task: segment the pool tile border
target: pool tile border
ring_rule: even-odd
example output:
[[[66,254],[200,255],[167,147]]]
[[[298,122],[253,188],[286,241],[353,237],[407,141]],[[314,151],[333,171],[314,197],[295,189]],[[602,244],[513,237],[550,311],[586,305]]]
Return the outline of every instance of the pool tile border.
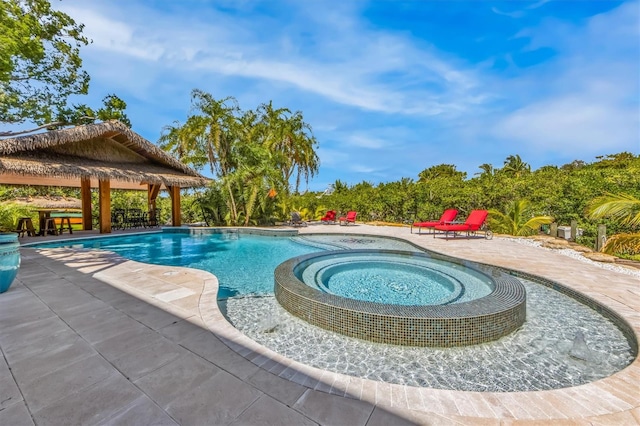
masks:
[[[322,292],[303,283],[296,277],[294,270],[298,265],[329,256],[340,257],[345,251],[332,254],[318,253],[301,256],[285,261],[277,267],[274,273],[276,299],[290,313],[312,324],[328,330],[356,338],[386,344],[409,346],[454,347],[477,344],[495,340],[513,332],[524,323],[526,316],[526,294],[524,286],[517,280],[495,268],[483,265],[483,273],[492,280],[495,288],[489,295],[473,301],[457,304],[430,306],[403,306],[360,301]],[[443,256],[424,253],[415,253],[392,250],[349,250],[347,255],[386,254],[401,255],[413,258],[448,260]],[[464,262],[464,266],[480,270],[473,262]]]

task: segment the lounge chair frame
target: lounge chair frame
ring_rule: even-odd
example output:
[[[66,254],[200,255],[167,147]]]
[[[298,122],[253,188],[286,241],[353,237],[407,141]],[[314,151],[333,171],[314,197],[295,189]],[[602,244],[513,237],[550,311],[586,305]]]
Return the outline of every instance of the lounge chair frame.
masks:
[[[418,234],[421,235],[421,229],[426,228],[431,230],[431,232],[427,232],[427,234],[436,233],[435,226],[451,223],[454,221],[458,213],[458,209],[446,209],[438,220],[418,222],[412,222],[410,229],[410,233],[413,233],[413,229],[414,227],[418,229]]]
[[[349,211],[346,215],[346,216],[341,217],[338,219],[339,225],[349,225],[349,223],[355,224],[357,213],[356,211]]]
[[[301,216],[299,212],[292,212],[291,214],[291,218],[289,222],[289,225],[295,227],[305,227],[307,226],[307,222],[303,220],[302,220]]]
[[[335,224],[336,220],[337,214],[335,210],[328,210],[325,214],[320,220],[323,224],[330,224],[328,223]]]
[[[477,230],[465,230],[459,231],[439,230],[440,232],[444,232],[445,236],[445,240],[448,240],[449,233],[452,233],[452,238],[456,238],[456,235],[460,235],[465,233],[467,238],[478,236],[482,234],[486,240],[491,240],[493,237],[493,231],[489,230],[486,224],[483,224],[481,228]],[[435,228],[434,230],[434,239],[435,237]]]
[[[450,233],[452,233],[454,239],[458,234],[466,233],[467,238],[478,235],[479,233],[483,233],[485,239],[489,240],[493,238],[493,232],[489,230],[486,221],[488,213],[486,210],[472,210],[464,223],[458,222],[454,222],[438,225],[434,229],[434,239],[435,237],[435,231],[444,232],[447,241]]]

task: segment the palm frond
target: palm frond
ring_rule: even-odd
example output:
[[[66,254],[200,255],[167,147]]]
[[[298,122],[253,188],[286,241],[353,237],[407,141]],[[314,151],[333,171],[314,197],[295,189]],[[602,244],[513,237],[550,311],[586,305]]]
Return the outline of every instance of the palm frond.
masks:
[[[501,212],[497,210],[491,209],[489,212],[488,223],[489,221],[489,226],[494,232],[506,234],[510,235],[514,235],[515,225],[512,218],[507,214]]]
[[[598,219],[608,217],[615,221],[634,227],[640,226],[640,199],[634,197],[628,194],[613,194],[609,193],[603,196],[595,198],[589,205],[587,209],[587,214],[590,219]]]
[[[538,216],[532,218],[522,225],[518,231],[517,235],[521,236],[525,236],[532,235],[538,232],[538,231],[542,225],[551,224],[554,220],[554,218],[550,216]]]
[[[618,234],[614,235],[608,239],[602,251],[608,254],[624,254],[633,255],[640,254],[640,233],[636,233],[632,234]]]

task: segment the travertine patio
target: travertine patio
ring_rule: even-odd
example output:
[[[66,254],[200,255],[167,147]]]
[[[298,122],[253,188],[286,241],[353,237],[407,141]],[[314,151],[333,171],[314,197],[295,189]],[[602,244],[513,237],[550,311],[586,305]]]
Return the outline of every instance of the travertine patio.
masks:
[[[461,392],[401,386],[344,376],[301,365],[256,344],[227,323],[216,305],[217,279],[209,273],[191,269],[140,264],[103,251],[41,250],[22,248],[23,263],[18,278],[10,290],[0,296],[0,347],[4,356],[0,364],[0,424],[14,425],[27,424],[340,424],[346,425],[563,423],[568,424],[640,424],[640,363],[637,358],[632,365],[611,377],[574,388],[540,392],[498,393]],[[460,239],[446,241],[432,236],[411,234],[407,228],[391,227],[318,225],[300,229],[300,233],[337,232],[397,236],[435,251],[544,276],[580,291],[614,309],[632,326],[637,338],[640,334],[640,280],[636,277],[610,271],[549,251],[504,240]]]

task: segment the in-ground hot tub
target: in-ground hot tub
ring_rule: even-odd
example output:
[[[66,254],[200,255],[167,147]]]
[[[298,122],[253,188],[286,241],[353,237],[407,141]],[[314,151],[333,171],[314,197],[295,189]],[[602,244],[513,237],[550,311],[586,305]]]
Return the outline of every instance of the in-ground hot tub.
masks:
[[[322,328],[365,340],[398,345],[447,347],[471,345],[495,340],[512,332],[521,326],[526,316],[526,293],[523,285],[515,278],[506,274],[497,268],[435,254],[382,250],[350,250],[306,255],[291,259],[279,265],[275,272],[275,296],[279,303],[292,314]]]

